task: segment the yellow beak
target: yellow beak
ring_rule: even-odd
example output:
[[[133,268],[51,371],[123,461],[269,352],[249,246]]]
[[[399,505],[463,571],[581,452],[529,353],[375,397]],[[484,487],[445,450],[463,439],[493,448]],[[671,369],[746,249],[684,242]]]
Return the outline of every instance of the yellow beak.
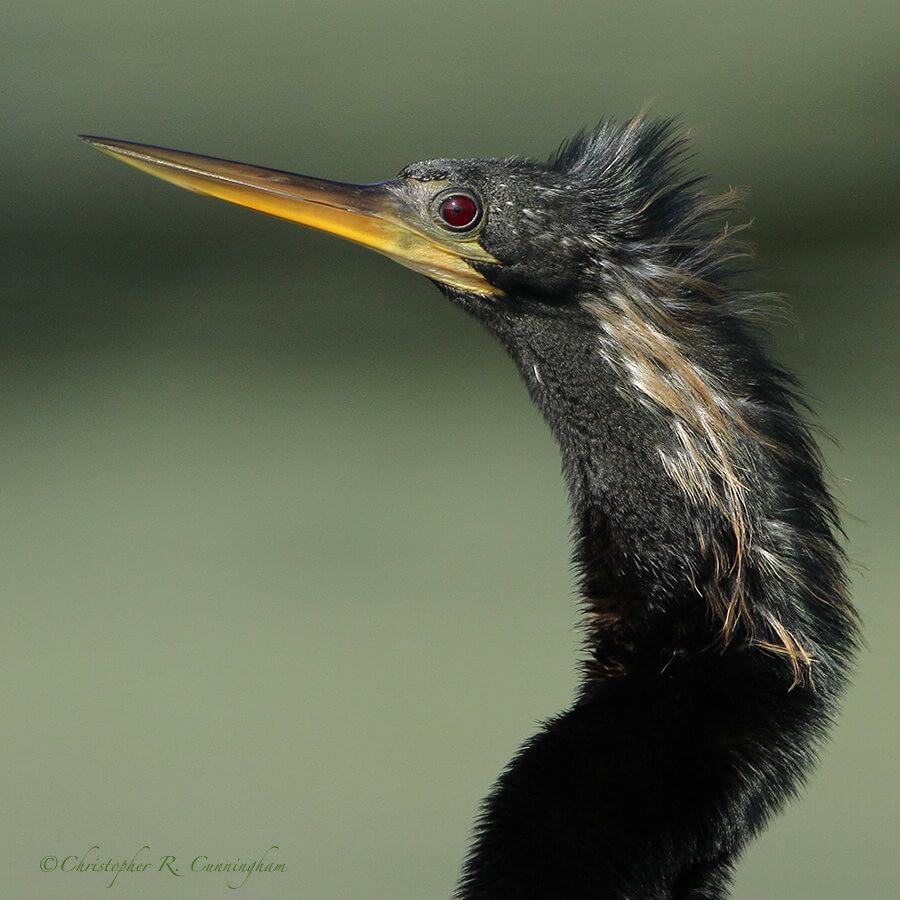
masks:
[[[475,239],[442,235],[428,217],[405,200],[398,181],[364,185],[345,184],[141,144],[82,135],[91,146],[144,171],[185,188],[344,237],[382,253],[400,263],[444,284],[480,294],[500,294],[470,263],[475,262],[498,263]]]

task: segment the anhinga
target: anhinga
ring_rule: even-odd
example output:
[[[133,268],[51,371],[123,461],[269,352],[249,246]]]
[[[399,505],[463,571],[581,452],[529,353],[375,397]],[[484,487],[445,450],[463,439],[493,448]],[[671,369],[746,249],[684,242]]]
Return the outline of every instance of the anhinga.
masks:
[[[581,685],[573,704],[524,744],[486,799],[456,895],[461,900],[722,898],[726,895],[734,864],[745,845],[801,786],[831,721],[857,641],[856,619],[847,596],[836,508],[823,479],[818,451],[799,413],[794,379],[769,359],[753,321],[753,298],[740,288],[740,252],[721,217],[729,199],[713,198],[681,170],[683,144],[668,123],[637,119],[623,125],[607,123],[566,143],[546,164],[519,158],[415,162],[387,182],[358,187],[122,141],[86,138],[97,148],[173,183],[352,239],[430,277],[447,297],[483,322],[505,346],[559,443],[572,508],[574,555],[585,611],[586,650]]]

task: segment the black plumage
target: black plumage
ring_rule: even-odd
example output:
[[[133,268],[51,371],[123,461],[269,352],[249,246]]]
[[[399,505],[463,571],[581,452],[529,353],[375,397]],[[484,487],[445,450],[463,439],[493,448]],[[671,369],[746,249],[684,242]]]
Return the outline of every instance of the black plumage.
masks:
[[[855,642],[855,623],[845,590],[836,508],[824,482],[818,452],[797,409],[796,382],[768,358],[759,341],[754,298],[738,288],[742,253],[721,221],[724,205],[679,171],[683,145],[668,125],[635,121],[622,128],[607,124],[566,144],[547,165],[516,161],[416,164],[406,177],[440,177],[478,189],[490,216],[480,241],[501,263],[480,267],[502,297],[444,291],[493,330],[507,348],[560,445],[572,509],[576,563],[584,600],[587,655],[578,700],[523,747],[487,799],[462,882],[459,898],[708,898],[724,896],[732,868],[743,846],[803,783],[834,710]]]
[[[835,712],[857,641],[857,621],[847,596],[837,510],[824,481],[819,454],[801,415],[796,383],[764,351],[742,250],[723,220],[732,199],[708,197],[701,181],[682,172],[684,145],[669,123],[637,119],[623,125],[607,123],[566,143],[547,164],[525,160],[435,160],[413,164],[383,186],[347,187],[136,145],[90,139],[101,148],[170,180],[359,240],[430,276],[450,299],[481,321],[505,345],[559,444],[572,508],[574,560],[583,599],[585,650],[580,688],[571,708],[547,723],[519,751],[486,799],[457,892],[458,900],[722,898],[743,847],[803,784]],[[369,227],[372,216],[390,224],[392,237],[361,235],[343,224],[348,209]],[[249,185],[253,200],[234,193],[234,183]],[[302,211],[285,213],[286,195]]]

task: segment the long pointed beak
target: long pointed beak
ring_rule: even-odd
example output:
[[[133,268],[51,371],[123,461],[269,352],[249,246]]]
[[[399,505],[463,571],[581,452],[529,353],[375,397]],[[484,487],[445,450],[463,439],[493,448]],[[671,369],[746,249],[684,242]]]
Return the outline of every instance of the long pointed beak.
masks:
[[[209,195],[294,222],[335,234],[383,253],[398,262],[440,282],[465,290],[486,294],[500,294],[470,262],[498,262],[474,240],[453,240],[431,232],[419,213],[404,202],[395,182],[361,185],[340,183],[147,145],[82,135],[85,141],[101,151],[151,174],[190,190]]]

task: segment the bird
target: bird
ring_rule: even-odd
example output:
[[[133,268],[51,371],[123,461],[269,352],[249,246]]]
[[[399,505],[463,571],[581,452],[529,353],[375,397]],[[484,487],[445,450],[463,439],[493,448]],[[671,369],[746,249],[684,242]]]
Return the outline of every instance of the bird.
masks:
[[[384,183],[344,184],[126,141],[83,136],[93,147],[174,184],[348,238],[427,276],[449,300],[483,324],[507,351],[559,446],[571,512],[574,568],[582,614],[583,642],[579,684],[571,703],[522,744],[482,803],[453,895],[456,900],[710,900],[728,897],[740,854],[807,781],[839,708],[861,639],[859,619],[849,595],[839,509],[830,491],[799,382],[772,357],[748,251],[729,219],[739,199],[734,191],[718,197],[688,167],[689,140],[675,119],[640,116],[622,122],[609,118],[563,142],[546,162],[528,158],[434,159],[411,164]]]

